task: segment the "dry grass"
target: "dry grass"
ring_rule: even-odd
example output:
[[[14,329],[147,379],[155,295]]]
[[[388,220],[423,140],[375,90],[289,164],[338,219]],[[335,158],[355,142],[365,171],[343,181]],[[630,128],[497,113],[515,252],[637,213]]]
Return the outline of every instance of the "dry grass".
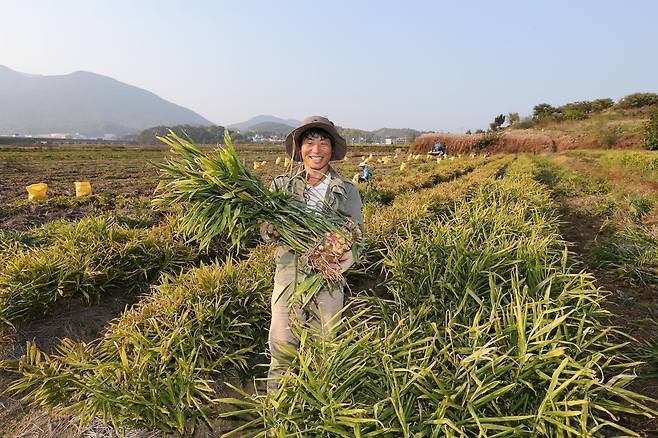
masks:
[[[411,147],[413,153],[427,153],[436,141],[441,141],[448,146],[449,155],[486,152],[493,153],[519,153],[524,152],[531,153],[554,152],[575,149],[607,148],[611,146],[604,141],[605,127],[593,132],[568,132],[564,131],[527,129],[521,130],[506,130],[502,132],[498,140],[492,145],[482,150],[477,144],[487,134],[426,134],[419,136]],[[639,141],[638,136],[619,134],[614,140],[614,148],[625,148],[638,147]]]
[[[556,140],[552,137],[546,134],[540,132],[516,131],[507,131],[502,133],[499,139],[492,145],[485,150],[491,153],[498,153],[503,152],[507,153],[528,152],[536,153],[541,152],[548,152],[556,150],[557,146]],[[458,135],[456,134],[426,134],[417,138],[412,147],[413,153],[426,153],[436,141],[441,141],[446,144],[450,155],[482,152],[482,149],[478,146],[478,142],[484,138],[485,134]]]

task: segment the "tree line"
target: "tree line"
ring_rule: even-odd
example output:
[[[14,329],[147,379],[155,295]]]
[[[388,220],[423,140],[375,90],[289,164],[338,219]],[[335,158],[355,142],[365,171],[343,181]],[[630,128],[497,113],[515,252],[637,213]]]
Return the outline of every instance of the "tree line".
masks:
[[[534,106],[532,115],[529,121],[538,122],[546,120],[559,122],[566,120],[583,120],[588,118],[593,114],[599,113],[607,109],[612,108],[622,110],[630,110],[643,108],[653,106],[658,106],[658,94],[654,93],[635,93],[622,97],[616,104],[612,98],[604,98],[587,101],[579,101],[567,103],[561,106],[556,107],[546,103],[541,103]]]
[[[138,134],[130,137],[129,139],[139,144],[158,144],[162,143],[156,138],[159,136],[164,136],[168,134],[170,129],[183,138],[190,138],[193,142],[201,144],[223,144],[224,132],[226,128],[218,125],[203,126],[197,125],[176,125],[174,126],[158,126],[146,129],[142,131]],[[239,134],[234,131],[230,131],[232,139],[237,142],[242,142],[246,141],[242,134]]]
[[[532,115],[522,120],[517,112],[497,115],[489,125],[489,130],[485,131],[480,129],[474,132],[486,134],[480,141],[486,142],[496,138],[507,122],[507,127],[526,129],[544,125],[548,122],[561,122],[571,120],[584,120],[593,115],[609,109],[633,111],[638,110],[646,115],[648,109],[649,120],[643,125],[644,145],[647,149],[658,150],[658,93],[633,93],[619,99],[616,103],[610,98],[604,98],[571,102],[557,107],[547,103],[541,103],[534,106]],[[604,142],[610,146],[615,143],[615,139],[610,142]],[[469,129],[466,134],[472,134]]]

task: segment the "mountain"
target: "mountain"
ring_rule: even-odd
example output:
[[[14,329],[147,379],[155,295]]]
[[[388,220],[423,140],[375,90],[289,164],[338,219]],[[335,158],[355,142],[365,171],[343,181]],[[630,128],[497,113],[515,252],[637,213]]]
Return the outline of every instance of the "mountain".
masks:
[[[78,71],[70,74],[46,76],[21,73],[0,65],[0,134],[20,134],[78,133],[85,136],[94,137],[110,134],[119,136],[137,132],[152,126],[185,124],[196,125],[213,125],[210,121],[193,111],[165,100],[146,90],[126,84],[106,76],[84,71]]]
[[[383,138],[390,137],[394,138],[397,137],[411,137],[415,138],[423,132],[414,129],[406,128],[381,128],[371,132],[372,134],[379,138]]]
[[[286,135],[294,128],[301,125],[301,121],[293,119],[283,119],[269,115],[259,115],[246,121],[226,126],[232,130],[236,129],[244,133],[249,132],[267,135],[275,134],[282,135]],[[336,126],[337,129],[342,136],[346,138],[348,142],[383,142],[385,138],[406,138],[407,142],[412,142],[416,137],[425,132],[407,128],[383,128],[373,131],[369,131],[353,128],[348,128]]]
[[[413,140],[424,132],[408,128],[381,128],[373,131],[369,131],[353,128],[347,128],[339,127],[338,129],[340,134],[350,142],[383,142],[386,138],[390,138],[394,139],[399,138],[405,138],[407,142],[412,142]]]
[[[285,125],[287,130],[285,131],[286,135],[291,129],[301,125],[301,121],[293,119],[283,119],[269,115],[260,115],[253,117],[246,121],[226,126],[230,129],[236,129],[240,131],[266,132],[262,129],[268,127],[268,125],[261,125],[264,124],[272,123],[274,127],[278,127],[279,129],[283,129],[283,127],[278,125]],[[260,131],[254,131],[254,127],[262,130]]]
[[[282,123],[274,122],[262,122],[250,126],[248,130],[249,132],[253,132],[261,134],[270,134],[287,135],[294,127],[290,125]]]

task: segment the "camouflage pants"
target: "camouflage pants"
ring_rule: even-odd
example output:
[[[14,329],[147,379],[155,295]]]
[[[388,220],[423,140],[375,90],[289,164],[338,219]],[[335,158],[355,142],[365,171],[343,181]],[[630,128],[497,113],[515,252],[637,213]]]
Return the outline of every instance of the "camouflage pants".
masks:
[[[303,309],[298,306],[289,306],[289,296],[294,287],[295,279],[298,284],[306,278],[304,274],[298,271],[295,262],[295,256],[285,247],[278,247],[276,254],[276,267],[271,305],[272,315],[269,333],[269,345],[271,357],[267,386],[268,391],[277,389],[281,376],[286,372],[290,358],[289,351],[298,348],[299,341],[291,329],[291,324],[302,323],[307,323],[312,327],[325,339],[333,336],[335,322],[340,318],[339,314],[343,307],[344,296],[342,284],[329,289],[325,287],[316,295],[314,300]]]

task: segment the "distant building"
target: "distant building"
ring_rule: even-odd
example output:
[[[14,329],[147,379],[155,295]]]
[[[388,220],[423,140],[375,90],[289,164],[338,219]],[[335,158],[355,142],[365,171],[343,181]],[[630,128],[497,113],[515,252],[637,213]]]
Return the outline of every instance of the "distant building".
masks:
[[[351,137],[347,139],[347,142],[350,144],[364,144],[369,143],[368,139],[364,137],[360,136],[361,137]]]
[[[388,145],[399,144],[404,144],[408,143],[408,141],[407,137],[394,137],[396,138],[390,137],[388,137],[384,139],[384,144]]]

